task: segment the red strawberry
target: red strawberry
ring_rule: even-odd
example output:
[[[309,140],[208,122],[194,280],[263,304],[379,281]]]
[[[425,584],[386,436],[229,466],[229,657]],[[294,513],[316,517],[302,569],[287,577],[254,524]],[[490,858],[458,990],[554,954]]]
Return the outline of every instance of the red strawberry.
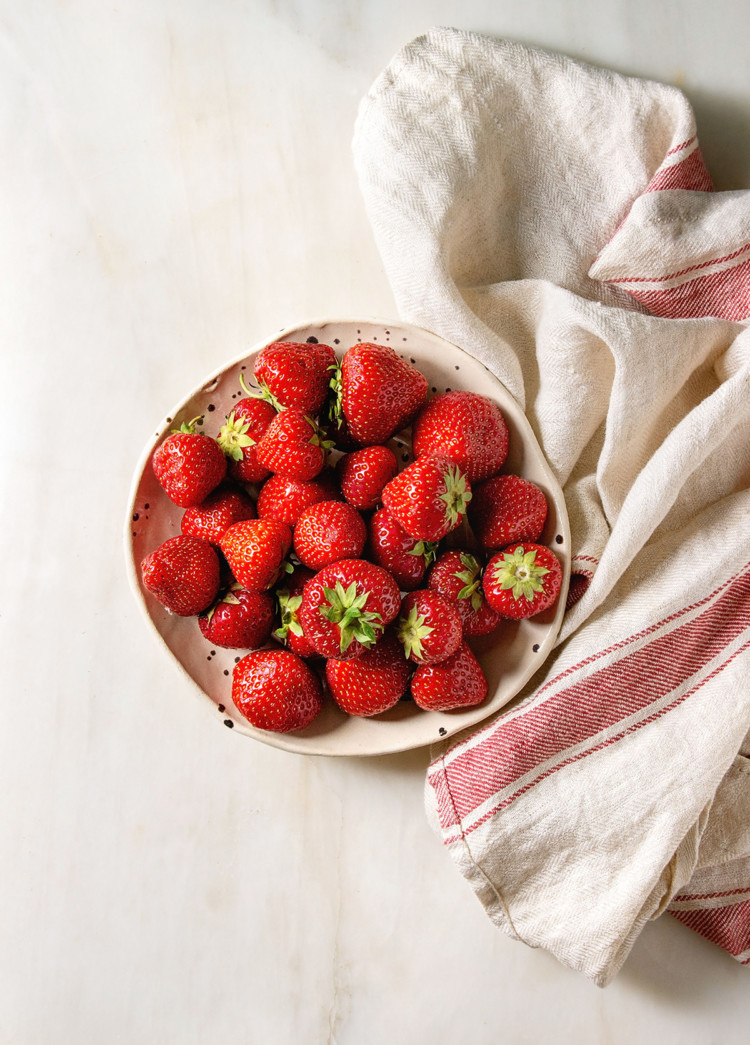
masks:
[[[340,369],[340,386],[341,408],[352,437],[363,445],[381,444],[408,424],[423,404],[427,393],[427,380],[414,366],[404,360],[389,346],[361,342],[345,352]]]
[[[240,400],[227,418],[219,433],[218,442],[229,459],[229,470],[232,477],[242,482],[259,483],[269,475],[269,469],[258,461],[257,452],[257,443],[276,416],[276,412],[271,404],[257,397],[250,396]]]
[[[367,533],[365,523],[357,510],[348,503],[341,501],[323,501],[309,506],[301,513],[294,531],[294,550],[301,563],[314,570],[319,570],[331,563],[343,559],[357,559],[364,549]]]
[[[206,609],[215,600],[219,587],[220,568],[218,555],[208,542],[189,535],[179,535],[169,539],[141,562],[142,581],[147,590],[172,612],[181,616],[193,616]]]
[[[387,571],[362,559],[349,559],[336,562],[326,566],[305,585],[300,613],[300,619],[305,635],[320,655],[340,659],[349,659],[360,655],[380,638],[385,628],[397,616],[400,603],[400,593],[395,581]]]
[[[491,607],[482,593],[481,584],[482,567],[478,559],[468,550],[455,549],[446,552],[439,557],[432,568],[428,580],[428,587],[436,591],[455,604],[462,622],[464,637],[475,637],[491,633],[504,618]]]
[[[274,599],[266,592],[248,591],[236,583],[206,612],[199,616],[198,621],[201,632],[208,641],[223,648],[258,649],[269,640],[274,622]]]
[[[375,511],[370,519],[368,527],[368,554],[372,561],[388,571],[393,575],[401,590],[409,591],[421,586],[427,567],[434,557],[436,544],[411,537],[385,507]]]
[[[347,454],[340,459],[336,467],[342,494],[348,503],[361,510],[374,509],[381,499],[383,488],[398,472],[398,463],[395,455],[389,447],[380,445],[365,447]]]
[[[273,586],[284,570],[284,561],[291,547],[291,530],[286,524],[274,519],[253,519],[237,523],[228,529],[222,537],[220,545],[234,576],[244,588],[254,591],[263,591]]]
[[[340,494],[334,471],[325,467],[313,480],[303,481],[280,475],[271,475],[258,492],[257,511],[260,518],[274,517],[283,521],[293,527],[304,509],[315,503],[340,499]]]
[[[429,541],[438,541],[449,532],[460,525],[471,497],[471,490],[468,480],[457,465],[445,455],[425,454],[409,465],[387,484],[383,492],[383,504],[396,519],[407,533],[416,538]]]
[[[560,591],[562,580],[562,569],[559,561],[552,551],[544,546],[530,542],[524,542],[509,547],[491,557],[484,571],[483,586],[487,600],[496,611],[507,617],[518,619],[526,618],[540,613],[554,604]]]
[[[194,536],[218,545],[225,531],[234,523],[256,517],[255,505],[243,491],[230,486],[220,486],[211,493],[200,505],[191,507],[184,512],[181,523],[182,533]]]
[[[278,342],[266,346],[257,356],[254,368],[254,374],[263,392],[277,408],[288,407],[310,414],[315,414],[321,409],[327,396],[330,382],[337,363],[333,349],[327,345],[316,342],[301,343]]]
[[[247,654],[236,664],[233,672],[232,699],[241,714],[256,728],[282,733],[305,729],[322,710],[322,687],[317,675],[299,658],[285,649],[264,649]]]
[[[474,392],[454,390],[436,395],[428,402],[414,422],[413,431],[413,450],[416,457],[429,453],[443,454],[455,461],[466,474],[470,483],[479,482],[498,472],[507,457],[509,436],[507,425],[499,407],[491,399]]]
[[[487,697],[488,685],[480,664],[467,644],[463,640],[457,650],[448,658],[436,664],[419,665],[412,679],[411,690],[415,703],[424,710],[446,711],[478,705]]]
[[[404,598],[397,624],[397,634],[406,656],[418,664],[437,663],[446,659],[455,652],[462,640],[462,626],[458,611],[452,603],[434,590],[423,589],[410,593]]]
[[[548,505],[544,494],[540,488],[529,480],[512,474],[495,475],[473,488],[473,495],[468,514],[474,532],[481,545],[488,549],[498,549],[515,542],[537,542],[542,533],[548,512]]]
[[[313,419],[301,411],[288,408],[275,417],[259,441],[257,450],[259,462],[270,470],[289,477],[308,482],[319,474],[325,464],[326,454],[330,445]]]
[[[277,588],[275,592],[279,610],[280,626],[272,633],[275,639],[300,657],[317,656],[315,649],[305,636],[299,617],[299,612],[302,602],[302,592],[305,585],[314,575],[313,571],[301,566],[296,568],[292,574],[287,577],[282,587]]]
[[[217,441],[194,428],[203,421],[201,416],[188,423],[184,423],[161,443],[153,454],[152,465],[157,479],[173,503],[185,508],[200,504],[225,477],[227,469],[227,461]]]
[[[405,658],[400,643],[390,631],[373,647],[354,660],[343,660],[327,659],[325,671],[329,689],[339,707],[348,714],[367,717],[383,713],[398,703],[406,691],[412,670]]]

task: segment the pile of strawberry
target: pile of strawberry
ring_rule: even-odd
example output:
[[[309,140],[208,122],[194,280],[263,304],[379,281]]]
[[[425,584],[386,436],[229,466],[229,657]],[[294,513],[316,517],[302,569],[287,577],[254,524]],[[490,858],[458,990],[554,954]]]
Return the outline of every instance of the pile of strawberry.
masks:
[[[345,352],[340,364],[329,345],[278,341],[258,353],[253,372],[259,389],[238,401],[215,438],[195,429],[201,417],[169,435],[153,453],[153,470],[170,499],[184,509],[180,532],[145,558],[141,565],[143,584],[171,613],[196,617],[201,633],[212,645],[250,651],[236,663],[232,681],[232,701],[254,727],[283,733],[306,728],[323,708],[325,687],[341,710],[360,717],[381,714],[409,695],[421,709],[448,710],[480,704],[487,696],[487,681],[469,642],[507,620],[534,616],[556,603],[563,573],[555,553],[539,542],[549,508],[542,490],[525,478],[500,472],[508,454],[508,429],[499,407],[488,398],[470,391],[447,391],[429,396],[425,376],[388,346],[361,342]],[[410,425],[413,459],[396,457]]]

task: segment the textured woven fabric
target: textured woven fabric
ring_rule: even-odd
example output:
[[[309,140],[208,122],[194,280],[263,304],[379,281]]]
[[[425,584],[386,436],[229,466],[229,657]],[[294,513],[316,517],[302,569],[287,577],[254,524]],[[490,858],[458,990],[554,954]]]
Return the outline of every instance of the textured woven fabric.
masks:
[[[395,57],[362,101],[355,129],[354,156],[365,204],[402,318],[434,330],[479,358],[520,401],[566,496],[573,538],[571,595],[556,650],[518,699],[482,728],[434,750],[426,781],[426,805],[432,824],[490,916],[503,930],[605,985],[616,974],[645,922],[667,910],[748,965],[750,956],[750,496],[750,192],[714,192],[700,152],[692,111],[679,90],[583,65],[558,55],[449,29],[436,29],[410,43]]]

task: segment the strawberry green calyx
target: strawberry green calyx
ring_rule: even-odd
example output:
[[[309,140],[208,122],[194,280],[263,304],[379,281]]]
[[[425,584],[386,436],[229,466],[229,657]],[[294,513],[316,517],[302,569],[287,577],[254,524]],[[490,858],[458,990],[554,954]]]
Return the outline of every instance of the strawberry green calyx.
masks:
[[[434,630],[432,626],[425,624],[425,614],[419,614],[417,607],[413,606],[406,617],[400,622],[397,634],[407,658],[423,660],[423,640],[427,639]]]
[[[280,627],[273,632],[273,636],[280,642],[285,643],[289,632],[298,637],[303,636],[303,631],[297,615],[302,602],[302,595],[293,595],[286,589],[280,589],[277,593],[277,599],[280,615]]]
[[[419,540],[406,554],[423,557],[426,567],[430,565],[436,558],[439,542],[435,542],[423,540]]]
[[[533,601],[536,594],[543,590],[543,577],[550,572],[547,568],[535,564],[536,550],[524,551],[523,547],[519,546],[512,551],[504,552],[501,561],[494,568],[494,579],[501,589],[510,590],[515,601],[524,598],[529,602]]]
[[[319,427],[314,419],[306,414],[306,419],[313,429],[313,435],[310,440],[311,445],[320,446],[323,451],[327,454],[336,446],[334,441],[326,438],[326,433]]]
[[[468,504],[472,497],[472,493],[465,475],[456,465],[451,465],[445,473],[444,478],[445,491],[440,496],[440,500],[445,504],[445,517],[452,527],[458,525],[466,510]]]
[[[172,429],[173,434],[195,434],[198,430],[198,426],[202,424],[204,419],[204,415],[199,415],[188,422],[183,421],[179,428]]]
[[[226,417],[226,422],[221,428],[217,440],[219,445],[226,456],[240,462],[243,458],[243,448],[254,445],[256,441],[247,434],[250,424],[241,418],[236,418],[234,410]]]
[[[341,428],[344,419],[343,408],[343,391],[341,365],[337,363],[331,365],[328,369],[331,373],[329,384],[332,393],[329,397],[327,412],[328,422],[336,424],[338,428]]]
[[[239,377],[239,382],[246,395],[252,398],[262,399],[270,403],[277,412],[281,412],[287,408],[281,403],[271,391],[264,381],[259,380],[257,389],[253,389],[249,388],[244,379],[244,375],[240,372]]]
[[[370,593],[366,591],[358,593],[356,582],[352,582],[345,590],[338,579],[334,588],[323,588],[328,604],[319,606],[320,613],[328,620],[339,625],[340,631],[340,649],[343,654],[355,639],[366,648],[373,646],[382,630],[382,618],[379,613],[366,611],[365,607]]]
[[[479,562],[472,554],[462,552],[460,558],[463,569],[455,573],[456,578],[462,582],[463,586],[458,593],[458,599],[469,599],[473,609],[478,610],[482,603],[482,596],[480,591],[481,581],[481,567]]]

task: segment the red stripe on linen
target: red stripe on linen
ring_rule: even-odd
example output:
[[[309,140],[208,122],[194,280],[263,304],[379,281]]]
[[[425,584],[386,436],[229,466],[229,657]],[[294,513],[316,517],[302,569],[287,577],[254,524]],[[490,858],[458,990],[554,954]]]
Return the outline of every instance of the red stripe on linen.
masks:
[[[476,745],[466,747],[447,764],[443,758],[433,765],[429,778],[435,792],[440,820],[444,829],[466,820],[476,808],[544,762],[557,757],[560,761],[533,782],[588,753],[578,754],[564,761],[563,753],[663,698],[710,662],[750,625],[750,570],[745,570],[720,590],[722,594],[699,615],[539,703],[530,706],[526,712],[506,721],[501,719]],[[611,743],[656,717],[652,715],[605,742]],[[501,804],[506,805],[534,785],[528,784]],[[689,694],[684,694],[671,707],[682,701]]]
[[[696,277],[672,288],[641,290],[637,289],[637,280],[632,281],[634,285],[624,286],[626,280],[607,280],[619,285],[640,302],[653,314],[665,318],[696,318],[709,316],[736,322],[742,321],[750,316],[750,259],[718,272]],[[707,265],[717,263],[707,261]]]
[[[724,907],[686,911],[676,910],[668,910],[671,915],[705,938],[729,952],[733,956],[737,956],[750,949],[750,900]],[[743,964],[750,964],[750,959],[744,959]]]
[[[724,891],[702,894],[677,894],[672,898],[672,902],[685,902],[690,901],[715,899],[744,894],[750,891],[750,883],[747,887]]]
[[[699,147],[697,147],[681,161],[672,165],[658,169],[644,191],[648,192],[675,189],[698,191],[713,191],[714,186]],[[692,142],[687,142],[666,154],[670,156],[688,146]]]

